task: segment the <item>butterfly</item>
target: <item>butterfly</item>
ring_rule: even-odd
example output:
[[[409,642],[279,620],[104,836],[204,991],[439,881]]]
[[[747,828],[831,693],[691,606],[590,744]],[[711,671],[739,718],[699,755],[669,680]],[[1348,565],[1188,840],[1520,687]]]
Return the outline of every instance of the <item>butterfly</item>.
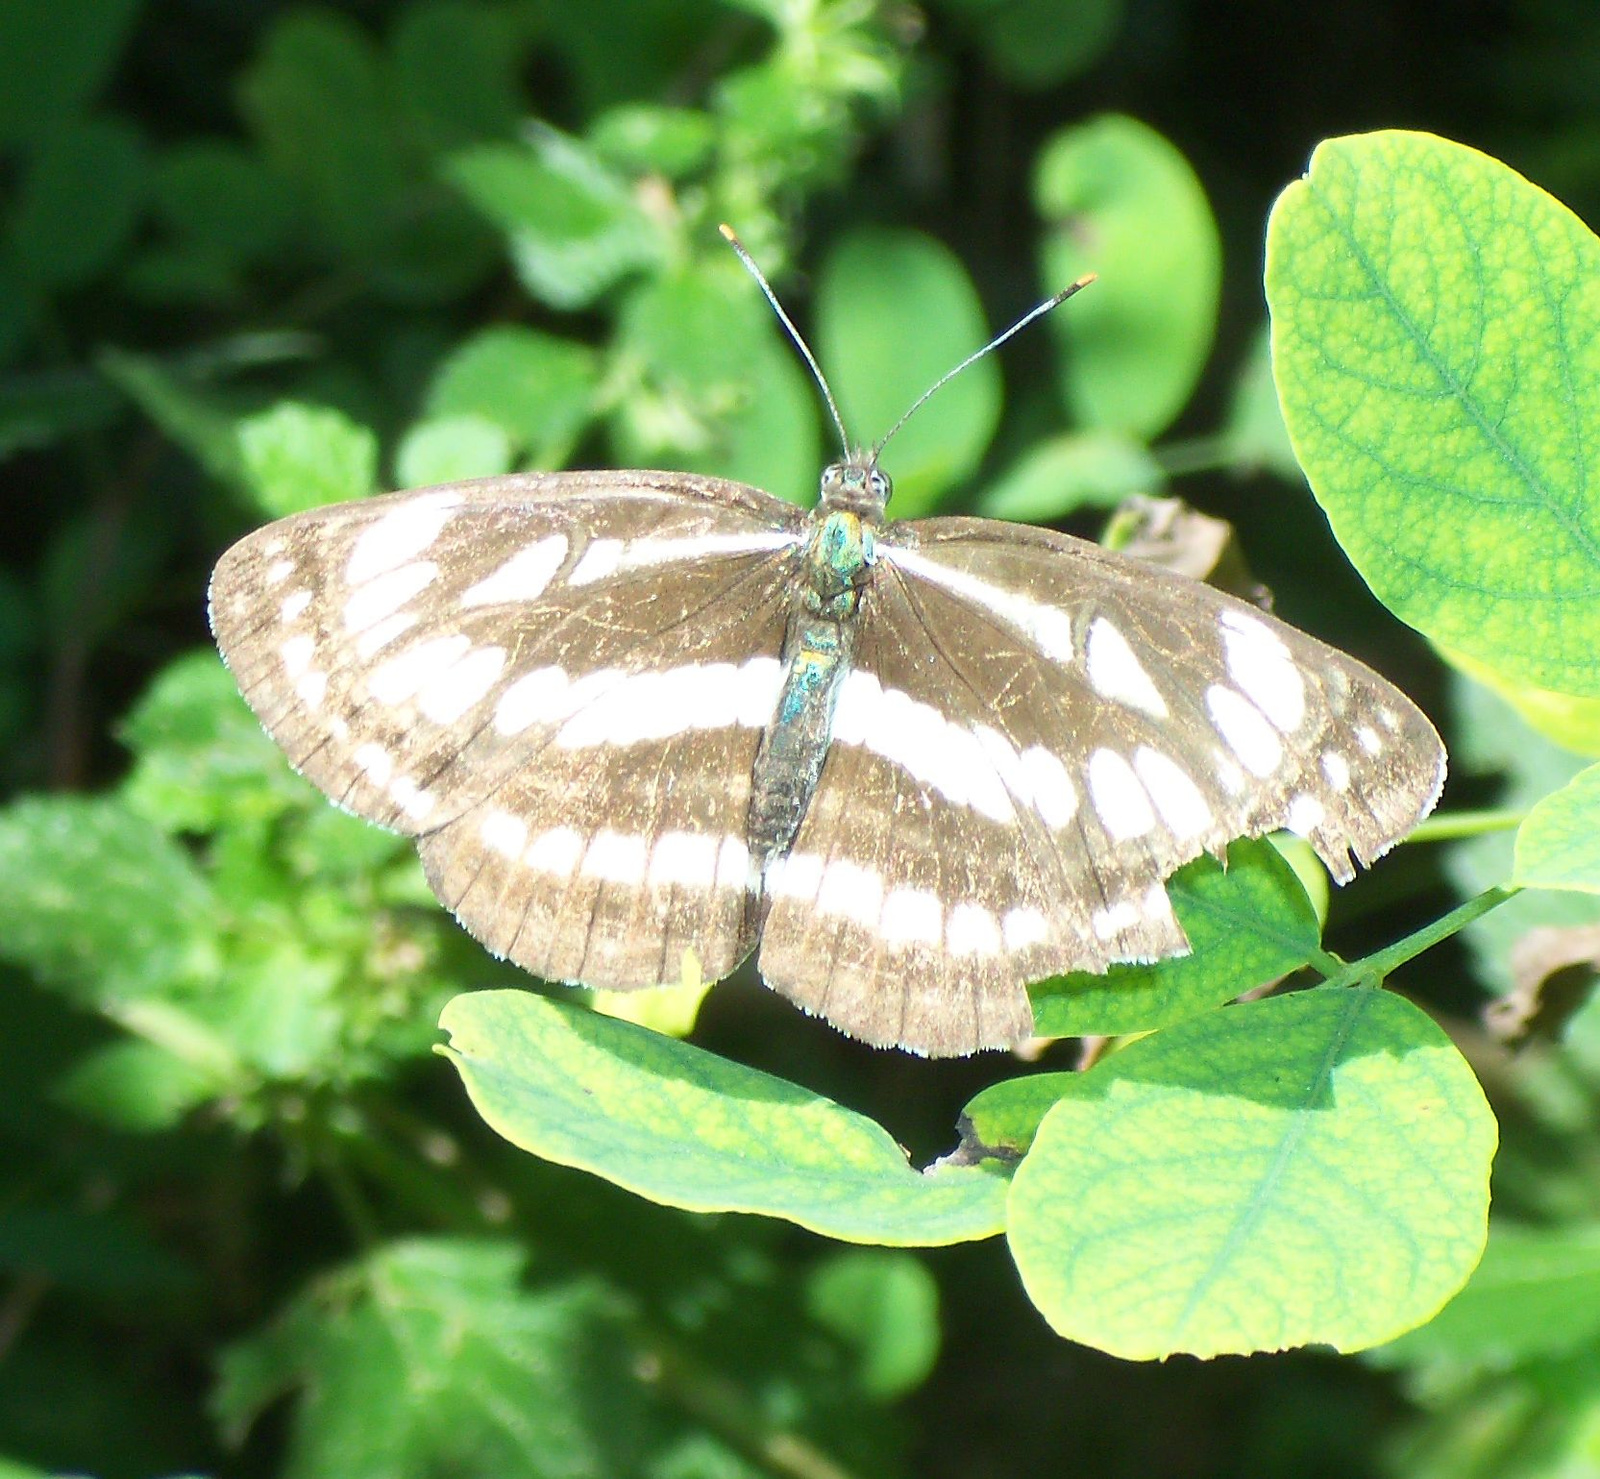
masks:
[[[1058,974],[1175,956],[1189,948],[1164,886],[1177,868],[1236,839],[1286,828],[1306,838],[1338,881],[1375,859],[1431,810],[1444,783],[1444,747],[1421,710],[1372,670],[1250,605],[1192,580],[1051,530],[959,516],[893,521],[879,445],[827,468],[811,512],[744,484],[669,470],[530,473],[421,489],[298,513],[248,535],[221,556],[210,589],[211,627],[244,696],[294,766],[344,809],[415,838],[431,889],[484,946],[542,978],[618,990],[726,976],[752,953],[767,984],[856,1039],[939,1057],[1016,1044],[1033,1031],[1027,985]]]

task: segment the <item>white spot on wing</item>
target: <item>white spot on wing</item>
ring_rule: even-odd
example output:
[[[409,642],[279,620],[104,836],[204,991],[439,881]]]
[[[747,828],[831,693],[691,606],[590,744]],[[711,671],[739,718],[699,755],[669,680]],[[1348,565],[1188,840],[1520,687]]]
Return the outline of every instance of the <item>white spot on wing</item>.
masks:
[[[377,701],[389,705],[399,705],[409,700],[460,661],[471,647],[470,639],[461,634],[428,640],[406,649],[387,659],[372,671],[368,679],[368,694]]]
[[[309,708],[316,708],[320,706],[326,694],[330,675],[321,670],[314,669],[306,672],[295,683],[295,692],[300,701]]]
[[[867,929],[876,928],[882,909],[884,890],[882,877],[877,871],[844,859],[834,859],[829,861],[824,869],[816,897],[816,906],[820,913],[847,918]]]
[[[292,593],[283,600],[280,609],[280,619],[285,625],[295,621],[304,613],[311,603],[312,595],[308,589],[301,589]]]
[[[1369,755],[1376,756],[1382,750],[1382,742],[1376,731],[1371,726],[1363,725],[1355,729],[1356,737],[1362,749]]]
[[[1238,692],[1223,685],[1211,685],[1206,692],[1205,699],[1207,710],[1218,732],[1248,771],[1260,778],[1273,773],[1281,761],[1284,750],[1278,733],[1257,708]]]
[[[772,860],[768,867],[765,883],[766,891],[774,898],[813,900],[817,894],[824,869],[823,859],[816,853],[792,853]]]
[[[1091,623],[1086,641],[1086,669],[1091,685],[1101,697],[1131,706],[1158,718],[1167,718],[1168,708],[1160,693],[1119,629],[1104,617],[1096,617]]]
[[[1201,836],[1214,820],[1210,807],[1193,779],[1170,757],[1148,746],[1141,746],[1134,752],[1133,763],[1139,779],[1155,804],[1163,822],[1176,838],[1183,840]]]
[[[400,612],[381,620],[360,635],[356,643],[357,656],[363,660],[369,660],[392,641],[417,624],[418,617],[412,613]]]
[[[1282,639],[1258,618],[1229,608],[1218,618],[1228,670],[1235,684],[1282,733],[1289,734],[1298,728],[1305,718],[1305,682]]]
[[[568,577],[568,585],[579,586],[595,582],[614,573],[620,564],[624,546],[622,541],[614,538],[602,538],[590,542]]]
[[[1009,910],[1002,920],[1002,934],[1006,949],[1016,952],[1047,940],[1049,934],[1048,921],[1041,911],[1031,906],[1020,906]]]
[[[908,574],[930,582],[991,612],[1025,635],[1044,656],[1065,664],[1074,657],[1071,619],[1067,612],[1034,600],[962,570],[944,564],[933,554],[884,545],[879,547],[883,556]]]
[[[275,587],[286,581],[294,572],[297,567],[295,562],[287,559],[281,559],[274,562],[268,569],[264,577],[266,586]]]
[[[647,853],[645,838],[604,829],[594,835],[585,851],[581,868],[583,876],[627,886],[640,884],[646,875]]]
[[[943,911],[939,898],[930,890],[902,886],[891,891],[885,897],[878,923],[878,931],[885,944],[891,947],[921,943],[938,946],[942,937]]]
[[[486,814],[480,826],[480,836],[485,845],[493,851],[510,860],[520,860],[526,848],[528,833],[526,822],[501,809],[493,809]]]
[[[681,831],[669,831],[658,835],[651,847],[647,880],[653,888],[674,885],[710,889],[716,880],[718,840],[714,835]]]
[[[386,748],[374,742],[367,742],[357,748],[352,757],[355,764],[376,787],[386,787],[393,773],[393,758]]]
[[[1106,831],[1116,841],[1126,840],[1143,835],[1155,826],[1155,816],[1150,800],[1133,769],[1125,758],[1112,750],[1101,748],[1094,751],[1088,763],[1088,786],[1094,809]]]
[[[558,533],[549,535],[518,551],[493,572],[462,593],[461,604],[468,607],[500,603],[530,602],[541,596],[567,556],[568,542],[564,535]]]
[[[913,699],[901,689],[884,689],[875,675],[859,669],[848,672],[841,685],[833,719],[832,742],[863,747],[902,769],[919,784],[931,788],[953,804],[970,808],[995,821],[1011,822],[1016,813],[991,752],[980,735],[947,718],[933,706]]]
[[[533,839],[524,855],[524,864],[535,871],[563,878],[569,877],[574,873],[583,854],[584,839],[577,830],[569,826],[560,826],[541,833]]]
[[[414,820],[421,821],[433,810],[437,799],[434,793],[421,788],[411,776],[401,775],[394,778],[389,784],[388,791],[391,798],[407,816]]]
[[[355,542],[345,573],[347,585],[359,586],[413,559],[431,546],[460,502],[459,494],[435,494],[421,496],[403,501],[362,532]]]
[[[474,649],[443,671],[428,680],[418,695],[418,707],[423,715],[438,725],[454,723],[478,703],[489,692],[505,664],[506,650],[497,646],[486,646]]]
[[[946,934],[947,947],[953,956],[991,956],[1000,953],[1002,946],[1001,929],[992,911],[976,903],[964,902],[955,905],[950,912]]]
[[[361,632],[395,613],[437,578],[438,566],[430,561],[417,561],[384,573],[355,590],[344,606],[343,619],[346,630],[352,634]]]
[[[313,637],[308,634],[301,634],[285,640],[280,647],[280,655],[287,677],[292,680],[297,678],[308,670],[315,653],[315,642]]]
[[[1019,761],[1028,786],[1029,796],[1033,807],[1049,827],[1058,830],[1066,826],[1076,813],[1078,802],[1077,792],[1064,765],[1057,756],[1041,746],[1035,745],[1022,752]]]
[[[1309,837],[1325,819],[1326,813],[1323,804],[1314,796],[1302,793],[1294,796],[1291,800],[1287,816],[1287,829],[1301,837]]]
[[[1097,939],[1106,941],[1138,924],[1141,918],[1141,912],[1135,904],[1128,900],[1121,900],[1105,908],[1094,911],[1091,917],[1091,926]]]
[[[1326,751],[1321,757],[1320,763],[1322,771],[1328,783],[1335,791],[1342,792],[1347,791],[1350,781],[1350,770],[1348,762],[1342,754],[1334,751]]]
[[[717,888],[754,892],[759,891],[760,877],[752,870],[750,853],[745,838],[730,834],[723,839],[718,850],[715,880]]]

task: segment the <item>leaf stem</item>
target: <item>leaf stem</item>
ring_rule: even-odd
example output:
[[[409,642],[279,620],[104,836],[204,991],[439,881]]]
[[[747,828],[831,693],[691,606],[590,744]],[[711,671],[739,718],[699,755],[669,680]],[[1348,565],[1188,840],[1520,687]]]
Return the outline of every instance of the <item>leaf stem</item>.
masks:
[[[1512,830],[1519,826],[1526,816],[1526,810],[1504,808],[1455,811],[1429,817],[1417,825],[1408,835],[1407,842],[1437,842],[1481,835],[1492,832]]]
[[[1348,986],[1361,982],[1379,983],[1402,965],[1446,939],[1516,895],[1521,890],[1512,886],[1497,886],[1486,890],[1429,924],[1396,942],[1368,956],[1343,966],[1328,977],[1327,984],[1333,986]]]

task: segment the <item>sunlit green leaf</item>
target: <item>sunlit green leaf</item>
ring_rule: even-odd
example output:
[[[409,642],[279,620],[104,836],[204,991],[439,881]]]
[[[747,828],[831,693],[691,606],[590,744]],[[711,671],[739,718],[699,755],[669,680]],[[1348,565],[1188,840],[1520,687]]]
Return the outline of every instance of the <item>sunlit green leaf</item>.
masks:
[[[511,469],[513,458],[512,440],[500,425],[475,414],[435,418],[416,423],[408,430],[395,454],[395,485],[399,488],[410,488],[503,474]]]
[[[1062,435],[1036,445],[984,487],[978,499],[978,512],[987,517],[1046,525],[1085,507],[1112,508],[1131,496],[1157,494],[1165,485],[1165,473],[1143,444],[1112,431]]]
[[[587,305],[622,278],[660,259],[662,246],[656,230],[623,183],[580,143],[547,127],[525,144],[486,144],[458,152],[448,161],[447,174],[479,211],[503,231],[520,280],[531,295],[560,309]]]
[[[417,1240],[384,1245],[354,1266],[318,1280],[270,1329],[225,1351],[214,1404],[217,1416],[236,1440],[281,1396],[297,1394],[284,1479],[391,1479],[420,1474],[531,1475],[602,1479],[629,1471],[642,1443],[646,1412],[643,1382],[620,1378],[631,1367],[622,1307],[595,1286],[571,1283],[529,1292],[521,1288],[525,1250],[508,1242]]]
[[[1529,812],[1517,833],[1512,883],[1525,887],[1600,893],[1600,764],[1582,772],[1565,786],[1542,800]]]
[[[991,336],[977,294],[960,262],[941,244],[916,232],[865,227],[846,235],[830,254],[820,275],[816,313],[816,347],[851,436],[865,447],[880,439],[923,392]],[[968,367],[897,434],[884,458],[896,488],[892,514],[911,518],[927,511],[939,496],[975,469],[993,435],[1001,404],[1000,370],[991,357]]]
[[[43,979],[88,1000],[123,1000],[160,992],[210,966],[215,945],[215,906],[209,888],[184,851],[164,834],[115,800],[59,797],[22,799],[0,813],[0,891],[8,901],[7,919],[0,931],[0,957],[29,966]]]
[[[1090,270],[1100,279],[1050,318],[1064,349],[1062,376],[1068,407],[1079,422],[1144,438],[1165,428],[1185,405],[1207,359],[1214,333],[1220,282],[1220,241],[1203,188],[1181,152],[1147,125],[1123,116],[1108,115],[1062,130],[1046,144],[1035,170],[1035,199],[1050,228],[1042,250],[1047,289],[1055,292]]]
[[[240,422],[237,431],[241,460],[241,474],[263,512],[278,517],[326,504],[368,496],[376,487],[377,443],[374,434],[334,409],[286,401]]]
[[[1351,1351],[1390,1339],[1430,1318],[1463,1284],[1482,1253],[1496,1124],[1472,1072],[1441,1031],[1421,1012],[1388,992],[1326,988],[1252,1002],[1199,1017],[1141,1039],[1066,1083],[1011,1183],[1008,1236],[1027,1290],[1058,1333],[1125,1357],[1143,1360],[1182,1351],[1202,1356],[1320,1344]]]
[[[1193,948],[1189,955],[1143,965],[1114,965],[1104,974],[1073,973],[1031,988],[1037,1032],[1046,1036],[1108,1035],[1151,1030],[1207,1010],[1302,966],[1320,945],[1319,921],[1291,868],[1269,842],[1240,840],[1230,847],[1226,869],[1207,857],[1191,862],[1168,881],[1169,897]]]
[[[499,426],[532,465],[543,468],[559,467],[592,415],[598,375],[596,356],[589,347],[518,325],[502,325],[483,330],[455,347],[440,365],[428,390],[427,408],[430,418],[478,416]]]
[[[1280,196],[1269,227],[1267,269],[1275,374],[1296,452],[1346,554],[1386,605],[1429,636],[1518,682],[1577,695],[1600,695],[1600,547],[1592,533],[1598,464],[1587,428],[1600,416],[1600,243],[1573,213],[1499,161],[1430,135],[1393,131],[1332,140],[1317,147],[1308,174]]]
[[[962,1167],[918,1173],[883,1128],[809,1091],[639,1027],[527,992],[487,991],[454,998],[440,1021],[451,1040],[445,1052],[457,1066],[477,1110],[500,1135],[545,1159],[581,1167],[653,1200],[690,1210],[761,1212],[846,1240],[907,1246],[944,1244],[989,1236],[1000,1230],[1004,1182],[981,1169]]]

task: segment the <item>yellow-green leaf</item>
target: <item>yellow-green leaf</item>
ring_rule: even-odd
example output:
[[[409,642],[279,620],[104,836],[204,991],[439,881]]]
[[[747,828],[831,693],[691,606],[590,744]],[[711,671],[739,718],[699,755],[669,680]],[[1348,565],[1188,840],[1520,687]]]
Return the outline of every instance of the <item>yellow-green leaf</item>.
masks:
[[[1005,1179],[991,1170],[960,1166],[917,1172],[884,1128],[814,1093],[635,1025],[528,992],[498,989],[459,996],[446,1005],[440,1024],[452,1039],[443,1052],[456,1064],[476,1108],[490,1126],[511,1142],[550,1161],[580,1167],[659,1203],[702,1212],[754,1212],[779,1217],[842,1240],[905,1246],[932,1246],[991,1236],[1003,1227]]]
[[[1387,1340],[1429,1319],[1468,1277],[1483,1249],[1496,1125],[1476,1078],[1445,1035],[1420,1011],[1388,992],[1321,988],[1212,1012],[1139,1040],[1063,1085],[1011,1184],[1008,1237],[1030,1297],[1063,1336],[1133,1359],[1275,1350],[1318,1342],[1349,1352]]]
[[[1495,159],[1430,135],[1395,131],[1331,140],[1317,147],[1307,176],[1286,189],[1274,209],[1268,235],[1266,286],[1272,312],[1274,371],[1294,449],[1342,547],[1381,600],[1412,626],[1517,682],[1575,695],[1600,695],[1600,522],[1597,517],[1600,459],[1591,430],[1600,419],[1600,241],[1560,203]]]

